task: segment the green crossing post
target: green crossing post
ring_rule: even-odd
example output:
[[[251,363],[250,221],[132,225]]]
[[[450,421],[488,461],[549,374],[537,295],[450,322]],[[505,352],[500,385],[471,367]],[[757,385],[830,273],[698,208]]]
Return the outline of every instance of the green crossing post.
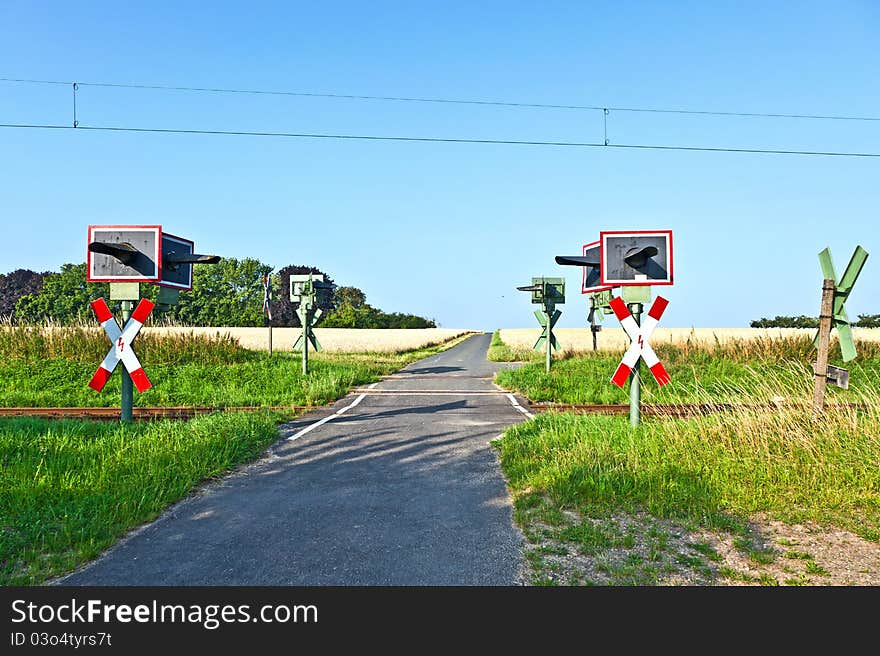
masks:
[[[830,250],[826,248],[818,254],[824,279],[830,279],[836,281],[832,308],[832,329],[836,327],[843,360],[848,361],[856,358],[856,349],[849,320],[845,308],[845,304],[869,254],[859,245],[855,250],[842,276],[837,278]],[[820,340],[820,332],[817,333],[812,343],[818,348]]]

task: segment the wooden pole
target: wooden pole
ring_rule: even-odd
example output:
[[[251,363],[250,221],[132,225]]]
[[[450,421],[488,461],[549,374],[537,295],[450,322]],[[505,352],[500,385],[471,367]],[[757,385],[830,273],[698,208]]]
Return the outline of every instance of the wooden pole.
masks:
[[[824,400],[827,378],[827,370],[835,284],[833,279],[827,278],[823,280],[821,307],[819,319],[819,334],[817,358],[814,368],[814,382],[813,413],[816,417],[824,411]]]

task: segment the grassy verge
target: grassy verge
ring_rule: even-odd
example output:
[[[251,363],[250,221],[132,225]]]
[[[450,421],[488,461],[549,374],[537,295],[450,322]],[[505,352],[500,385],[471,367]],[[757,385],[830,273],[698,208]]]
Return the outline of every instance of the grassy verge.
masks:
[[[828,528],[842,528],[870,541],[880,542],[880,364],[871,349],[865,349],[851,369],[851,390],[828,389],[830,400],[862,401],[860,410],[833,405],[817,420],[806,410],[792,406],[724,412],[692,419],[648,418],[635,430],[624,417],[549,412],[508,430],[495,444],[515,502],[515,518],[530,543],[526,557],[533,583],[644,585],[667,583],[715,584],[720,581],[766,585],[779,584],[778,577],[723,565],[717,544],[706,538],[707,533],[725,535],[740,559],[757,567],[773,565],[782,552],[754,530],[751,520],[757,516],[786,523],[811,523]],[[785,351],[685,350],[667,346],[661,354],[675,382],[659,391],[651,380],[642,394],[645,402],[708,402],[783,399],[808,403],[813,391],[808,347],[798,341]],[[600,355],[558,361],[549,375],[536,365],[499,373],[495,381],[535,399],[574,403],[625,403],[627,394],[607,382],[619,359]],[[822,567],[811,560],[799,571],[792,570],[792,557],[788,557],[782,579],[786,585],[823,584]]]
[[[543,355],[530,349],[513,348],[504,343],[500,336],[500,330],[496,330],[493,334],[492,339],[487,354],[487,360],[495,362],[532,362],[543,361]]]
[[[811,343],[805,337],[759,343],[748,346],[734,343],[712,347],[696,347],[685,345],[660,345],[655,349],[673,380],[662,388],[658,386],[646,368],[642,366],[642,402],[648,403],[760,402],[783,399],[804,398],[812,388],[812,361],[815,357]],[[541,363],[528,364],[516,369],[502,370],[496,375],[495,382],[534,401],[582,404],[617,404],[629,402],[628,386],[622,390],[609,382],[623,354],[615,353],[593,352],[555,359],[548,374]],[[854,386],[850,391],[828,386],[828,401],[859,401],[859,389],[880,389],[880,353],[872,344],[859,344],[860,355],[854,362],[842,363],[838,348],[833,349],[830,363],[849,369]],[[776,387],[759,383],[769,371]]]
[[[289,351],[279,351],[271,355],[242,348],[234,341],[218,335],[214,338],[184,336],[154,337],[135,344],[140,360],[153,384],[152,388],[134,398],[136,406],[178,406],[197,405],[218,406],[321,405],[338,399],[354,386],[373,382],[409,363],[441,351],[463,340],[466,336],[402,353],[310,354],[310,373],[305,377],[301,371],[301,357]],[[121,377],[116,371],[100,394],[86,386],[107,349],[81,329],[72,329],[66,339],[53,341],[34,335],[25,335],[14,341],[0,342],[0,407],[50,407],[115,406],[120,403]],[[95,351],[99,345],[104,351]]]
[[[187,495],[197,485],[259,455],[278,436],[277,424],[293,414],[264,411],[257,413],[218,412],[185,422],[172,420],[128,424],[68,420],[0,419],[0,585],[37,585],[97,556],[132,528],[159,515],[163,509]],[[146,340],[139,355],[156,387],[135,397],[137,405],[306,405],[330,402],[345,395],[352,386],[375,381],[407,364],[443,350],[465,339],[466,335],[447,342],[401,353],[315,354],[310,361],[310,375],[302,376],[300,356],[288,353],[263,354],[242,349],[234,340],[197,338]],[[47,341],[35,335],[0,339],[0,405],[35,406],[118,405],[120,396],[118,373],[100,395],[85,386],[103,352],[94,360],[87,337],[73,329],[66,339]]]
[[[70,420],[0,419],[0,585],[32,585],[69,570],[95,557],[132,528],[159,515],[166,506],[182,498],[196,485],[256,456],[277,437],[277,414],[267,413],[216,413],[191,420],[127,424]]]

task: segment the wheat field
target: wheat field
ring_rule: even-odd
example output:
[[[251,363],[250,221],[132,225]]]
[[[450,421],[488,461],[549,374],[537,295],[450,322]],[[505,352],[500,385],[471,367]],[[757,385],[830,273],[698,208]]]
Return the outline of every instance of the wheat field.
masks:
[[[392,353],[410,350],[441,343],[473,331],[462,329],[440,328],[416,329],[359,329],[337,328],[315,328],[314,332],[324,351],[353,353],[362,352],[375,352]],[[190,334],[211,336],[227,334],[238,340],[242,347],[255,350],[269,350],[269,328],[219,327],[144,327],[143,334]],[[289,351],[302,332],[300,328],[279,328],[272,328],[272,348],[277,351]]]
[[[815,335],[816,329],[780,328],[661,328],[657,327],[650,340],[653,346],[665,343],[676,344],[687,343],[712,345],[717,342],[746,341],[758,339],[780,339],[788,337],[807,336],[811,339]],[[561,350],[573,352],[593,351],[592,334],[587,326],[583,328],[555,328],[554,333],[559,341]],[[515,349],[531,349],[540,335],[541,328],[506,328],[500,330],[500,338],[509,347]],[[604,325],[597,337],[597,349],[609,351],[625,350],[630,341],[621,327],[610,325]],[[880,328],[853,328],[854,341],[880,342]],[[832,331],[832,336],[836,336],[836,331]]]

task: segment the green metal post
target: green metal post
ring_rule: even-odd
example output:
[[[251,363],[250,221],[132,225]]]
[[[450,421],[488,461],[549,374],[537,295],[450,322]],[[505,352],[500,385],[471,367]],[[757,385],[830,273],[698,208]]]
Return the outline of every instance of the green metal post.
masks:
[[[630,377],[630,422],[632,427],[637,427],[640,423],[640,376],[641,358],[639,358],[633,367]],[[640,325],[640,318],[643,308],[642,303],[633,303],[628,306],[637,326]]]
[[[121,366],[122,374],[121,421],[126,422],[132,421],[133,415],[133,383],[127,368]],[[123,326],[127,323],[131,316],[133,308],[134,302],[129,300],[121,301],[122,317]]]
[[[546,372],[549,373],[551,368],[552,352],[552,331],[551,322],[554,308],[552,304],[545,305],[545,311],[547,322],[546,360],[545,365]]]
[[[308,310],[303,310],[300,317],[303,329],[302,338],[302,371],[303,375],[308,374]]]

